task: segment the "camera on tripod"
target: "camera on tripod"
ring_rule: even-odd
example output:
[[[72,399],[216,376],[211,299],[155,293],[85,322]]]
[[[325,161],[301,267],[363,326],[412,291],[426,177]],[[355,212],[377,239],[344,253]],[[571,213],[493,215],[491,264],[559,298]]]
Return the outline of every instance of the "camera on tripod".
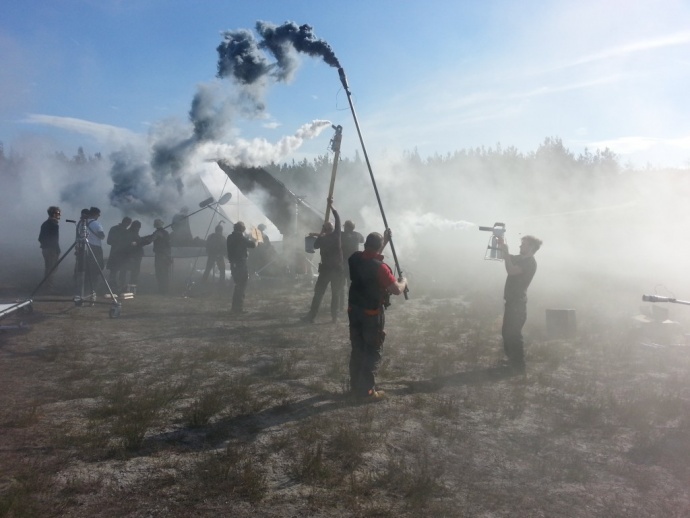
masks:
[[[503,261],[503,250],[499,246],[505,237],[506,228],[505,224],[497,221],[492,227],[486,226],[479,226],[479,231],[485,231],[492,232],[492,236],[490,237],[485,256],[485,260],[492,260]]]

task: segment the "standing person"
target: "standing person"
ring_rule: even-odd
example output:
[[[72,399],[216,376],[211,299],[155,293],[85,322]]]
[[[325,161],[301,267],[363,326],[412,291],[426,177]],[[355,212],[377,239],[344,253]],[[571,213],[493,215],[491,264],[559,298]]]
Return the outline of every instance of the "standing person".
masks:
[[[348,259],[354,252],[359,251],[359,245],[364,242],[364,238],[361,233],[355,231],[355,225],[351,220],[347,220],[343,225],[343,231],[341,237],[341,243],[343,256],[344,276],[344,286],[341,291],[340,304],[340,308],[342,311],[345,307],[345,287],[349,288],[350,283],[349,266]]]
[[[170,239],[170,235],[164,227],[164,222],[160,219],[155,219],[154,224],[155,232],[144,240],[145,245],[153,241],[154,261],[154,265],[159,294],[165,295],[169,292],[170,273],[173,263]]]
[[[246,288],[249,277],[247,264],[248,252],[248,248],[256,248],[256,243],[244,235],[247,226],[241,221],[234,223],[233,232],[227,237],[227,250],[228,258],[230,263],[231,275],[234,282],[234,287],[231,311],[234,313],[244,313],[243,306]]]
[[[314,249],[320,249],[321,260],[319,267],[319,274],[315,286],[310,311],[301,319],[306,322],[313,323],[318,311],[329,282],[331,286],[331,312],[332,322],[337,322],[337,318],[341,292],[344,284],[343,271],[343,258],[341,242],[341,228],[339,214],[333,206],[333,199],[328,197],[327,202],[334,216],[335,226],[329,221],[324,223],[321,234],[312,233],[311,236],[315,236]]]
[[[527,290],[536,272],[537,264],[534,255],[541,247],[542,241],[533,236],[528,235],[521,239],[520,251],[519,255],[510,255],[507,243],[500,237],[499,246],[503,253],[507,275],[504,291],[505,304],[502,330],[503,344],[505,353],[511,366],[518,371],[524,372],[525,367],[524,356],[524,343],[522,333],[522,329],[526,321]]]
[[[176,246],[191,246],[195,242],[191,230],[189,218],[189,210],[186,206],[181,208],[179,212],[173,216],[171,226],[170,241]]]
[[[348,299],[348,309],[350,336],[352,350],[349,365],[351,391],[354,396],[377,400],[385,396],[384,392],[376,389],[375,376],[379,366],[385,335],[385,309],[388,305],[389,294],[399,295],[404,292],[408,282],[403,278],[397,281],[390,267],[383,262],[382,251],[390,240],[391,234],[390,229],[382,235],[375,232],[368,235],[364,245],[364,250],[353,253],[348,259],[351,282]]]
[[[266,225],[262,223],[257,226],[258,234],[261,239],[257,244],[257,249],[255,255],[257,260],[256,263],[256,272],[259,274],[263,273],[270,276],[271,271],[268,271],[268,267],[275,258],[276,253],[271,243],[269,236],[265,233]]]
[[[266,228],[267,228],[265,224],[262,223],[257,226],[258,231],[261,233],[262,241],[265,246],[271,246],[270,238],[269,237],[265,232]]]
[[[132,219],[128,217],[124,217],[120,223],[110,228],[107,237],[107,243],[111,247],[106,265],[110,273],[110,281],[111,286],[115,291],[124,288],[126,271],[125,269],[126,253],[129,247],[126,238],[127,231],[132,223]]]
[[[226,270],[225,265],[226,239],[223,233],[223,226],[220,222],[215,228],[215,232],[208,237],[206,242],[207,262],[205,270],[202,278],[202,282],[206,282],[211,271],[214,265],[217,265],[220,273],[220,277],[219,284],[222,286],[225,282],[225,274]]]
[[[59,222],[61,215],[61,211],[59,207],[55,206],[51,206],[47,208],[48,219],[42,223],[38,239],[44,260],[44,280],[47,290],[52,292],[54,288],[53,277],[54,270],[59,260],[60,253],[59,236]]]
[[[86,270],[93,296],[96,291],[104,265],[104,257],[102,247],[102,242],[106,237],[103,227],[98,220],[101,214],[100,208],[92,207],[89,210],[89,218],[86,225],[88,232],[88,242],[93,253],[89,253],[86,262]]]
[[[126,282],[126,277],[129,273],[129,284],[133,286],[135,291],[138,282],[142,261],[144,254],[143,246],[149,243],[147,239],[140,236],[141,222],[135,219],[123,237],[127,247],[125,251],[124,266],[125,272],[123,287]]]

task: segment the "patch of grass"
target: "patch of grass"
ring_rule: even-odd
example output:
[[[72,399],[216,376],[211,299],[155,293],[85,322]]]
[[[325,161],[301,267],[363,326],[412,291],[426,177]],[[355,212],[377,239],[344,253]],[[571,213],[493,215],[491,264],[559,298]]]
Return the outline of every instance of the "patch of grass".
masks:
[[[16,518],[32,517],[45,515],[47,510],[42,508],[44,497],[52,498],[52,479],[65,466],[67,459],[60,456],[43,460],[33,460],[20,463],[14,466],[14,472],[11,478],[4,480],[0,480],[0,516]],[[54,513],[59,511],[64,504],[57,502],[52,504],[50,511]]]
[[[78,458],[89,460],[100,459],[110,455],[112,446],[112,435],[110,429],[100,420],[91,419],[84,425],[80,426],[77,431],[57,430],[53,436],[52,441],[55,446],[61,448],[66,448],[76,452]]]
[[[131,451],[141,447],[146,433],[155,423],[160,412],[173,401],[180,397],[183,385],[169,385],[164,383],[157,386],[147,386],[142,383],[135,384],[127,379],[121,378],[110,387],[106,395],[104,405],[95,409],[91,413],[92,418],[108,419],[112,417],[111,432],[124,450]]]
[[[553,341],[547,341],[530,343],[528,350],[528,362],[544,364],[546,365],[539,370],[542,372],[552,372],[558,369],[564,360],[566,355],[564,344]]]
[[[225,391],[217,388],[211,388],[203,391],[201,395],[195,398],[190,405],[183,412],[185,421],[189,426],[194,427],[204,426],[210,422],[211,418],[221,411],[225,405],[226,396]]]
[[[259,411],[265,407],[266,403],[260,399],[255,387],[254,379],[248,376],[238,376],[227,384],[227,390],[226,401],[230,408],[236,415],[244,415],[254,413]]]
[[[103,394],[104,404],[91,410],[90,415],[94,418],[107,418],[119,414],[123,409],[129,400],[134,391],[134,384],[130,379],[124,378],[120,378],[106,388]]]
[[[87,474],[83,475],[71,474],[64,478],[62,485],[62,487],[59,492],[62,497],[70,498],[78,495],[91,494],[98,492],[103,485],[103,477],[99,474]]]
[[[432,458],[427,448],[411,453],[403,453],[389,458],[385,471],[377,478],[377,483],[381,484],[393,491],[402,495],[408,505],[415,509],[420,509],[426,507],[432,499],[442,496],[446,493],[442,480],[445,469],[445,465],[440,458]]]
[[[341,379],[345,376],[349,376],[349,372],[347,367],[348,363],[348,358],[331,358],[332,359],[328,360],[326,370],[324,374],[325,378],[327,379],[336,381]]]
[[[37,512],[32,493],[37,487],[32,487],[32,482],[18,478],[13,478],[0,494],[0,516],[21,518],[28,517],[35,517]]]
[[[28,406],[21,408],[6,409],[4,413],[2,425],[3,427],[12,428],[27,428],[37,423],[40,418],[39,406],[37,403],[33,403]]]
[[[370,450],[373,445],[370,437],[355,427],[343,426],[332,436],[328,442],[328,456],[338,461],[343,469],[350,471],[355,469],[362,464],[364,453]]]
[[[309,483],[316,483],[324,481],[332,477],[332,473],[326,464],[323,451],[324,447],[322,442],[320,441],[313,445],[307,444],[303,445],[293,465],[292,474],[298,481]]]
[[[273,357],[270,361],[264,363],[257,368],[256,376],[278,379],[295,379],[300,377],[301,373],[298,367],[298,363],[304,359],[304,354],[299,351],[291,350],[286,353],[282,353]]]
[[[220,495],[233,496],[254,503],[261,501],[266,495],[268,488],[265,472],[261,468],[261,461],[251,449],[239,446],[231,445],[221,452],[211,452],[204,454],[194,467],[190,475],[193,479],[198,491],[206,495]]]
[[[459,405],[455,396],[440,396],[434,398],[433,401],[431,411],[434,416],[443,418],[454,419],[459,415]]]

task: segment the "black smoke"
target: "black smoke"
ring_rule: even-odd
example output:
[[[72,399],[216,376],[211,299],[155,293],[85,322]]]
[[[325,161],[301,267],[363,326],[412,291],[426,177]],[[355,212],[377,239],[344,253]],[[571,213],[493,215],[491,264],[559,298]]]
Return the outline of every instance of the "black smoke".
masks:
[[[330,66],[339,67],[339,61],[329,44],[314,35],[312,27],[306,24],[299,26],[293,22],[287,22],[279,26],[263,21],[257,21],[256,30],[263,39],[258,42],[253,33],[245,29],[226,31],[223,36],[224,40],[217,48],[219,56],[218,65],[218,78],[231,77],[240,84],[253,85],[270,77],[278,81],[289,81],[293,76],[298,64],[296,56],[297,52],[321,59]],[[270,63],[261,49],[267,50],[275,59],[276,63]]]
[[[135,158],[131,153],[123,152],[112,155],[113,166],[110,175],[114,185],[110,195],[111,203],[125,211],[133,210],[143,215],[158,215],[171,199],[179,198],[184,193],[186,172],[192,168],[193,156],[202,144],[214,143],[223,144],[229,139],[232,122],[238,114],[251,118],[261,116],[265,110],[264,94],[273,83],[290,81],[298,65],[297,53],[302,53],[321,59],[331,66],[338,67],[339,63],[329,44],[315,37],[311,26],[287,22],[279,26],[260,20],[255,26],[261,41],[248,29],[224,31],[222,41],[218,47],[217,78],[230,81],[233,88],[229,90],[221,83],[200,84],[192,100],[188,115],[191,127],[160,125],[151,133],[148,156]]]
[[[336,68],[340,67],[339,61],[329,44],[323,40],[319,39],[314,35],[312,27],[306,24],[298,26],[293,22],[287,22],[279,27],[267,22],[259,21],[256,25],[257,32],[264,38],[260,44],[261,48],[265,48],[273,54],[277,61],[279,71],[277,76],[285,80],[289,80],[297,65],[294,55],[294,51],[304,53],[314,57],[321,58],[329,65]]]
[[[219,55],[217,73],[218,78],[233,78],[238,84],[251,85],[270,74],[272,67],[266,57],[260,49],[257,41],[251,31],[244,29],[225,31],[224,36],[224,41],[216,48]]]

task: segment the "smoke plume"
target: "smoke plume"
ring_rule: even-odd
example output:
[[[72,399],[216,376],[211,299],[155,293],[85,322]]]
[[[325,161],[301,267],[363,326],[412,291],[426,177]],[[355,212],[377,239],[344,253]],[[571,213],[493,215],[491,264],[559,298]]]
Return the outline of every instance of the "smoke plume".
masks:
[[[297,66],[297,62],[295,58],[295,51],[305,53],[313,57],[322,58],[325,63],[336,68],[340,66],[338,59],[329,44],[314,35],[312,27],[306,24],[299,26],[292,22],[287,22],[280,26],[276,26],[268,22],[260,21],[256,25],[257,31],[264,38],[260,46],[269,50],[276,58],[278,71],[275,75],[282,80],[290,80]]]
[[[254,139],[250,141],[241,139],[237,139],[234,143],[228,144],[213,142],[204,143],[199,145],[196,151],[200,160],[222,160],[232,166],[242,165],[253,167],[260,166],[268,162],[275,162],[282,159],[299,148],[305,139],[310,139],[316,137],[325,129],[331,126],[331,121],[317,120],[311,123],[303,125],[294,135],[282,137],[277,143],[273,144],[264,139]]]
[[[317,120],[300,128],[294,135],[284,137],[274,144],[262,139],[240,139],[233,135],[233,124],[238,116],[250,118],[260,117],[265,109],[264,93],[276,82],[287,82],[293,78],[298,64],[297,53],[305,53],[313,57],[319,57],[332,66],[338,66],[338,61],[329,44],[315,37],[311,27],[288,22],[280,26],[261,21],[255,26],[263,40],[257,40],[251,31],[244,29],[226,31],[218,48],[217,77],[221,82],[212,82],[199,85],[191,103],[189,114],[190,127],[170,121],[156,126],[149,136],[149,147],[144,153],[135,153],[132,149],[119,151],[110,156],[113,166],[110,173],[113,185],[109,198],[112,205],[126,211],[132,211],[144,215],[160,215],[173,201],[184,193],[189,171],[195,171],[195,164],[210,158],[222,159],[231,164],[257,166],[273,161],[279,161],[300,147],[304,140],[316,137],[330,122]],[[275,57],[275,62],[270,61],[265,52]]]

